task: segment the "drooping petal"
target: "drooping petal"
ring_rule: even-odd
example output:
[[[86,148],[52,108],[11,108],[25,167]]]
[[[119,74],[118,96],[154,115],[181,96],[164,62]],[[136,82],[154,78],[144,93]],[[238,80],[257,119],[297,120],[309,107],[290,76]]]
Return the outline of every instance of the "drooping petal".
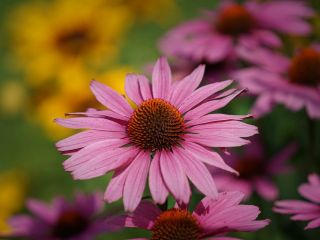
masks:
[[[130,165],[128,174],[126,178],[123,193],[123,198],[125,210],[131,212],[135,210],[141,200],[145,186],[148,174],[150,163],[150,156],[149,152],[141,151],[136,157]]]
[[[151,163],[149,175],[149,185],[151,194],[154,201],[159,204],[163,204],[167,198],[169,192],[164,182],[163,178],[161,174],[160,163],[160,155],[159,153],[155,153],[155,155]]]
[[[217,198],[218,194],[215,184],[211,175],[206,166],[201,162],[195,159],[190,158],[188,154],[186,154],[183,150],[179,150],[177,147],[175,150],[175,155],[180,162],[185,171],[186,174],[191,181],[198,189],[201,192],[207,196],[213,198],[213,199]]]
[[[79,166],[72,171],[72,176],[76,179],[89,179],[101,176],[121,166],[125,165],[133,159],[137,154],[139,150],[133,147],[126,147],[122,148],[111,149],[110,151],[106,151],[99,154]]]
[[[169,190],[178,202],[183,201],[181,200],[185,198],[184,196],[186,193],[182,190],[185,188],[186,176],[183,168],[180,163],[176,158],[174,154],[170,154],[166,151],[162,151],[160,154],[160,163],[161,173],[163,177],[165,183]]]
[[[109,203],[119,200],[123,195],[123,191],[126,179],[129,172],[129,168],[124,166],[116,170],[111,180],[108,185],[106,190],[104,194],[104,200]]]
[[[183,146],[188,153],[188,154],[205,163],[216,167],[237,174],[239,173],[226,164],[218,153],[208,150],[202,146],[198,144],[191,142],[187,141],[183,143]]]

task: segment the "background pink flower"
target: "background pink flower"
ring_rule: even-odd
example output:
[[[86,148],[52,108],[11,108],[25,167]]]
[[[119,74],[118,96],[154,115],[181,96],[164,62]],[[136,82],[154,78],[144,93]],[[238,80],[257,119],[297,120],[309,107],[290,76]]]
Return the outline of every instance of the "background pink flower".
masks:
[[[238,239],[234,238],[225,237],[225,234],[232,232],[252,232],[260,229],[269,224],[269,220],[255,220],[260,212],[257,206],[249,205],[241,205],[240,203],[244,194],[237,192],[225,192],[220,194],[216,200],[206,197],[198,204],[193,212],[190,212],[186,209],[181,209],[175,208],[163,211],[153,204],[149,202],[143,201],[133,213],[127,217],[125,226],[146,229],[152,232],[152,239],[213,239],[217,240]]]
[[[232,152],[231,155],[225,155],[224,158],[233,168],[239,172],[239,176],[234,176],[213,170],[215,182],[219,191],[239,191],[245,193],[245,198],[249,198],[254,190],[263,198],[267,200],[275,200],[278,195],[278,187],[272,182],[272,177],[282,173],[287,172],[291,168],[287,162],[293,155],[296,152],[297,148],[296,144],[291,144],[287,146],[278,153],[273,156],[272,158],[268,159],[265,153],[262,142],[258,137],[251,138],[252,143],[244,147],[242,154]]]
[[[9,223],[13,229],[13,232],[10,236],[39,240],[54,240],[58,239],[83,240],[93,239],[97,235],[103,233],[117,230],[121,224],[121,217],[104,217],[101,215],[103,208],[103,203],[101,194],[98,193],[90,195],[85,195],[81,193],[78,193],[75,198],[74,202],[67,202],[64,198],[60,197],[55,198],[50,206],[44,203],[34,199],[28,200],[27,207],[31,214],[17,215],[11,218]]]
[[[320,118],[320,71],[319,67],[320,63],[320,50],[316,47],[310,47],[301,50],[291,59],[276,53],[265,54],[261,57],[253,52],[246,54],[246,58],[251,62],[256,62],[261,67],[253,67],[237,71],[233,73],[233,77],[237,80],[242,87],[248,88],[249,92],[258,96],[254,106],[252,112],[255,117],[260,117],[271,111],[274,105],[278,103],[284,104],[288,108],[293,111],[297,111],[305,108],[310,118]],[[269,62],[267,68],[264,63]],[[260,62],[255,60],[260,59]]]
[[[280,38],[275,32],[304,36],[311,32],[311,25],[305,20],[314,14],[312,9],[308,7],[301,1],[277,1],[263,2],[247,1],[241,5],[232,1],[223,1],[216,11],[208,12],[203,19],[198,19],[186,22],[174,28],[165,35],[160,42],[160,48],[165,55],[177,58],[185,58],[196,63],[204,62],[210,64],[224,61],[231,56],[235,55],[241,59],[242,55],[238,51],[250,51],[257,48],[261,51],[268,51],[262,47],[278,48],[282,44]]]
[[[316,174],[310,174],[308,180],[310,181],[301,185],[298,190],[301,195],[309,201],[297,200],[282,200],[275,203],[274,211],[283,214],[294,214],[291,218],[292,220],[301,221],[310,221],[304,229],[311,229],[320,227],[320,176]]]
[[[155,202],[164,203],[170,191],[179,203],[188,203],[191,193],[188,179],[204,194],[213,198],[217,198],[217,190],[207,165],[214,166],[235,173],[233,169],[226,165],[220,155],[210,148],[215,147],[221,148],[241,146],[249,143],[245,138],[257,133],[258,128],[240,121],[250,116],[218,114],[208,114],[225,106],[244,90],[230,89],[221,93],[233,81],[225,81],[211,84],[198,88],[203,76],[205,68],[202,64],[190,74],[176,84],[172,84],[171,70],[165,58],[161,58],[156,63],[152,73],[152,86],[145,76],[132,74],[127,76],[125,89],[128,96],[137,106],[134,110],[125,99],[110,88],[96,81],[91,82],[91,89],[99,102],[106,106],[108,110],[84,112],[72,114],[78,117],[55,120],[59,124],[67,128],[82,129],[89,129],[56,143],[58,150],[72,156],[63,163],[65,170],[70,171],[75,179],[88,179],[104,175],[110,171],[115,171],[105,193],[105,199],[109,202],[116,201],[123,196],[125,209],[132,212],[139,203],[143,194],[148,175],[150,191]]]

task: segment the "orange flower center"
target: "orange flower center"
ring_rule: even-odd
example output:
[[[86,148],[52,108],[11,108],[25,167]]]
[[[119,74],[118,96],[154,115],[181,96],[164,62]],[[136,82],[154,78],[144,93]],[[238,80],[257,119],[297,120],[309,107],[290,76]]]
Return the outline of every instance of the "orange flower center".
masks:
[[[80,26],[73,29],[66,30],[60,33],[55,40],[55,44],[58,49],[64,54],[72,57],[76,57],[81,54],[83,54],[86,50],[92,46],[94,39],[90,31],[89,27],[84,26]]]
[[[254,26],[255,20],[254,22],[254,17],[242,6],[238,4],[234,4],[230,6],[229,6],[222,10],[222,11],[218,17],[216,25],[217,30],[222,33],[224,34],[236,36],[242,34],[250,32],[251,30]]]
[[[154,224],[152,228],[152,235],[151,240],[199,240],[201,233],[201,229],[199,224],[196,218],[189,212],[185,210],[177,209],[172,209],[164,212],[159,215]]]
[[[66,211],[62,213],[58,219],[58,220],[54,226],[53,233],[53,235],[59,238],[59,239],[63,239],[78,235],[82,232],[87,228],[89,223],[87,219],[79,213],[73,210],[69,210],[71,211]]]
[[[130,119],[128,123],[127,130],[131,142],[143,149],[153,151],[165,149],[170,149],[174,146],[178,144],[182,138],[180,137],[184,132],[184,121],[182,116],[178,109],[166,101],[161,99],[151,99],[145,101],[139,106],[135,110]]]
[[[303,50],[292,59],[291,64],[289,67],[289,73],[288,71],[290,81],[294,83],[307,85],[311,86],[315,86],[319,84],[320,82],[320,52],[319,52],[312,48],[307,48]]]

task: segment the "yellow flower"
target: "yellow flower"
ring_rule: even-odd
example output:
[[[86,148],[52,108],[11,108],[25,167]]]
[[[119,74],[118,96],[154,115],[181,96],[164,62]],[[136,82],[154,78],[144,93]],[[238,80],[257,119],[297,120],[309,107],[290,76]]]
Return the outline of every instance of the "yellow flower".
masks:
[[[0,195],[0,233],[6,233],[10,231],[10,229],[7,223],[8,218],[13,214],[22,208],[24,202],[25,196],[26,185],[25,184],[25,177],[19,171],[15,170],[16,171],[9,171],[0,173],[0,190],[1,188]]]
[[[16,9],[11,18],[9,26],[13,35],[13,48],[17,54],[17,58],[21,66],[25,69],[28,74],[28,78],[32,84],[37,85],[41,84],[45,81],[51,80],[57,78],[72,66],[87,67],[96,67],[105,64],[105,60],[113,60],[117,53],[120,42],[130,22],[130,15],[126,7],[119,6],[114,6],[102,5],[97,1],[84,0],[80,1],[74,0],[56,0],[47,2],[24,5]]]
[[[3,114],[10,115],[15,114],[22,110],[25,106],[26,100],[26,91],[23,86],[22,84],[17,81],[5,81],[0,87],[0,112],[5,113]]]
[[[51,139],[55,140],[69,135],[72,130],[64,128],[54,123],[53,119],[64,116],[65,113],[78,112],[83,112],[90,107],[99,108],[103,108],[103,106],[98,103],[90,91],[89,86],[91,80],[96,79],[107,84],[107,85],[124,95],[125,93],[124,89],[125,77],[128,72],[132,72],[131,67],[118,67],[101,74],[95,75],[85,72],[83,69],[71,68],[63,75],[58,83],[59,87],[53,90],[51,94],[44,97],[37,105],[35,116],[37,121],[39,121],[43,127],[46,133]],[[73,81],[68,81],[68,79],[73,79]]]

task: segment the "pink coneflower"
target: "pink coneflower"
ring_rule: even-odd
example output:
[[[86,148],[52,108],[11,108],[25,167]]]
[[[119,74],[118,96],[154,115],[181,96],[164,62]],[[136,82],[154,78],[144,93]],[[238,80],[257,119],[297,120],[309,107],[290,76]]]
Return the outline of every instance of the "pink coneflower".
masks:
[[[207,18],[190,21],[178,26],[165,35],[160,42],[160,48],[165,55],[181,58],[186,58],[190,61],[212,63],[223,61],[232,55],[238,55],[238,48],[245,46],[251,48],[246,51],[250,51],[255,48],[259,49],[263,46],[274,48],[281,46],[281,39],[273,32],[276,31],[282,33],[298,35],[306,35],[310,33],[311,29],[310,24],[304,19],[313,15],[313,11],[303,3],[298,1],[275,1],[260,3],[253,1],[247,1],[243,4],[239,4],[232,1],[221,1],[223,2],[216,12],[207,12]]]
[[[244,150],[242,154],[233,154],[225,156],[226,161],[236,170],[240,173],[239,178],[225,173],[216,174],[214,178],[219,191],[232,191],[236,190],[244,193],[246,198],[249,198],[254,191],[255,191],[263,198],[267,200],[275,200],[278,195],[278,189],[272,180],[272,177],[288,171],[290,167],[287,162],[296,151],[296,144],[291,144],[289,145],[269,159],[264,152],[263,145],[258,137],[250,139],[252,143],[244,147]]]
[[[79,113],[85,116],[65,119],[57,119],[56,122],[65,127],[79,129],[90,129],[68,138],[57,143],[58,150],[72,156],[64,164],[65,169],[71,172],[75,179],[88,179],[104,175],[108,172],[115,170],[114,175],[105,193],[105,199],[109,202],[117,200],[123,196],[125,209],[130,211],[134,210],[140,201],[143,194],[147,177],[149,174],[149,188],[154,201],[158,203],[164,203],[170,191],[179,203],[187,203],[191,194],[188,179],[204,194],[213,198],[217,198],[217,191],[211,175],[205,164],[214,166],[232,172],[236,172],[226,165],[218,153],[212,151],[210,147],[223,148],[241,146],[250,142],[242,137],[248,137],[257,133],[257,127],[239,121],[250,116],[244,116],[220,114],[208,114],[225,106],[233,99],[240,94],[243,90],[230,89],[222,93],[220,91],[230,85],[232,81],[224,81],[197,88],[201,81],[204,71],[204,66],[200,66],[189,75],[176,84],[171,84],[171,71],[166,59],[160,58],[155,65],[152,76],[152,87],[145,76],[131,74],[127,76],[125,89],[128,97],[138,105],[133,109],[125,99],[110,88],[96,81],[91,82],[91,89],[99,102],[106,106],[108,110]]]
[[[28,200],[27,206],[32,215],[18,215],[11,218],[9,222],[13,230],[11,237],[20,237],[38,240],[57,240],[61,239],[76,240],[83,240],[92,239],[96,236],[102,233],[118,230],[118,226],[123,225],[120,218],[122,217],[111,217],[107,218],[100,215],[103,209],[103,203],[101,194],[98,193],[90,195],[85,195],[81,193],[78,193],[75,198],[74,202],[70,203],[61,197],[55,198],[51,206],[37,200],[33,199]]]
[[[146,229],[152,232],[151,240],[198,240],[202,239],[229,240],[240,240],[236,238],[225,237],[225,234],[232,232],[252,232],[263,228],[269,224],[269,220],[255,220],[260,212],[258,207],[251,205],[239,205],[244,195],[239,192],[225,192],[220,194],[216,200],[206,197],[198,204],[192,213],[186,209],[175,208],[163,211],[153,204],[146,201],[142,201],[136,210],[126,218],[126,226]]]
[[[296,200],[285,200],[277,201],[273,210],[276,212],[284,214],[294,214],[291,218],[292,220],[303,221],[310,221],[304,229],[311,229],[320,227],[320,176],[316,174],[310,174],[308,180],[309,178],[309,183],[302,184],[299,188],[299,193],[304,197],[310,201]]]
[[[268,62],[277,67],[269,67],[267,71],[265,68],[253,67],[235,72],[233,76],[240,84],[240,85],[249,89],[250,93],[258,95],[258,99],[256,101],[252,111],[254,116],[260,117],[272,110],[273,106],[277,103],[285,104],[284,105],[291,110],[296,111],[305,108],[310,118],[320,118],[320,67],[320,50],[316,47],[308,47],[300,51],[291,59],[285,57],[279,54],[272,54],[266,55],[264,61]],[[252,52],[251,54],[247,54],[247,58],[254,62],[256,58]]]

